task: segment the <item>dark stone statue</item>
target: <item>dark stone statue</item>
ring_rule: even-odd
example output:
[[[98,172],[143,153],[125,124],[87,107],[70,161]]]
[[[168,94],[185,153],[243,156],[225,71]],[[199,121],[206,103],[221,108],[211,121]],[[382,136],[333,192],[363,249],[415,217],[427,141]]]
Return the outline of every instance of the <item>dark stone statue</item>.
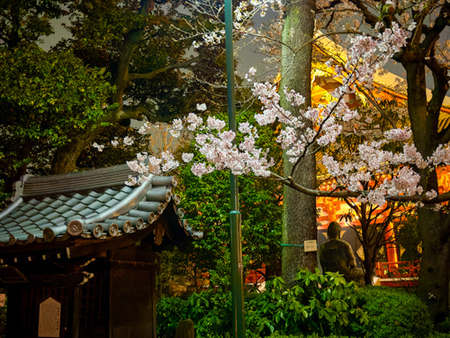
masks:
[[[344,277],[348,282],[353,281],[357,282],[361,285],[364,285],[364,274],[362,269],[356,267],[356,260],[352,249],[349,243],[340,239],[341,226],[336,222],[330,222],[327,232],[329,240],[320,246],[319,253],[319,257],[320,263],[324,272],[338,272],[344,275]]]

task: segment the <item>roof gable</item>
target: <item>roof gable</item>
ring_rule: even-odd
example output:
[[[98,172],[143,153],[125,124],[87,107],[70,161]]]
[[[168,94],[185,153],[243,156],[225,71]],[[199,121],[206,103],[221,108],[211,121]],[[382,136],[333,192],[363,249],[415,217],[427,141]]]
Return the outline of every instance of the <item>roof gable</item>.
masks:
[[[125,182],[129,175],[135,174],[125,165],[74,173],[41,177],[25,176],[15,186],[14,202],[0,213],[0,255],[3,248],[8,247],[30,245],[29,249],[34,245],[66,241],[75,238],[90,240],[98,239],[107,240],[127,236],[148,228],[164,215],[165,234],[176,233],[177,239],[173,241],[182,244],[191,238],[193,234],[187,222],[180,219],[184,214],[184,210],[177,207],[180,200],[172,191],[178,182],[175,177],[150,176],[149,180],[138,186],[127,186]]]

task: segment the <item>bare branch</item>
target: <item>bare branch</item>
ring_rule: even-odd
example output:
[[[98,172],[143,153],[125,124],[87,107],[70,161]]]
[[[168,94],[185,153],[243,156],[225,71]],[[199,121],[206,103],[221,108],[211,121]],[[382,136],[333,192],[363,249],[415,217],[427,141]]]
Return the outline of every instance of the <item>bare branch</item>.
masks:
[[[440,35],[445,28],[450,25],[450,20],[449,16],[450,12],[450,3],[446,1],[439,14],[439,16],[435,21],[433,26],[426,34],[425,38],[421,44],[422,49],[425,51],[425,55],[427,55],[433,47],[438,39]]]
[[[337,190],[327,191],[311,189],[305,187],[293,181],[291,176],[287,177],[283,177],[275,173],[271,172],[271,178],[277,180],[283,184],[305,194],[318,197],[344,198],[355,198],[366,195],[369,191],[365,190],[359,192],[346,190],[336,191]],[[393,195],[385,197],[386,201],[397,202],[421,202],[428,205],[440,203],[450,201],[450,192],[446,192],[437,196],[436,198],[429,200],[422,195],[407,196],[405,195]]]
[[[367,8],[363,1],[359,0],[349,0],[358,7],[361,11],[362,15],[363,15],[366,22],[373,27],[379,22],[379,18],[370,11],[369,8]]]

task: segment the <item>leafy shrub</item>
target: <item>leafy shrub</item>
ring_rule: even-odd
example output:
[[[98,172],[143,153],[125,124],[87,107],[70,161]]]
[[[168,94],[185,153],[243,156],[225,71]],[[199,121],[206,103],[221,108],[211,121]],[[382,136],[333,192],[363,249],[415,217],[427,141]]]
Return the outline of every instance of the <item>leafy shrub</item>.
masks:
[[[434,329],[436,331],[444,333],[450,333],[450,318],[446,318],[445,321],[442,322],[436,325]]]
[[[159,337],[174,337],[179,321],[186,319],[190,319],[194,322],[196,333],[196,337],[207,337],[209,338],[222,337],[231,330],[232,325],[231,320],[231,293],[226,293],[210,291],[205,291],[198,293],[193,293],[186,299],[175,297],[163,297],[157,304],[157,329]]]
[[[223,293],[203,292],[199,294],[192,294],[189,298],[190,305],[189,318],[193,319],[195,324],[197,325],[196,330],[196,337],[219,337],[230,330],[232,326],[231,301],[231,293]]]
[[[378,286],[374,287],[369,286],[358,290],[358,305],[362,307],[368,314],[371,322],[363,327],[356,323],[351,323],[355,332],[367,332],[368,337],[382,338],[399,337],[403,335],[411,335],[414,337],[426,337],[432,328],[432,323],[429,317],[427,308],[424,303],[417,298],[414,294],[410,294],[403,290],[399,289]]]
[[[319,333],[323,335],[333,333],[337,334],[346,333],[350,322],[356,320],[360,323],[368,323],[367,314],[361,309],[356,306],[356,284],[346,282],[342,275],[335,273],[320,274],[318,270],[314,273],[303,269],[297,276],[297,284],[291,288],[286,288],[282,278],[278,277],[266,283],[267,292],[247,295],[245,314],[247,338],[268,336],[276,331],[282,334]],[[195,325],[197,337],[224,337],[232,334],[231,294],[211,291],[191,294],[187,299],[165,297],[160,300],[157,306],[158,333],[159,337],[172,337],[180,320],[191,318]]]
[[[162,297],[157,304],[157,328],[159,337],[171,337],[175,334],[177,326],[180,321],[184,319],[188,319],[187,312],[188,314],[188,301],[184,299],[177,297]]]
[[[321,336],[316,333],[314,333],[310,335],[301,335],[303,334],[297,335],[281,335],[277,332],[274,332],[273,334],[268,337],[271,338],[323,338],[350,338],[352,337],[344,336],[331,335],[327,336]],[[402,337],[396,337],[399,338],[404,338]]]
[[[329,334],[344,334],[348,331],[347,327],[351,320],[356,321],[361,324],[367,324],[369,319],[366,313],[357,306],[356,291],[358,287],[354,282],[347,283],[341,274],[328,272],[322,276],[317,269],[314,273],[304,269],[297,274],[297,284],[290,288],[286,288],[282,278],[277,277],[266,283],[266,292],[250,301],[247,308],[253,310],[252,315],[261,318],[265,328],[259,327],[261,336],[267,336],[276,331],[282,334],[318,333],[322,335]]]
[[[446,333],[436,332],[435,331],[431,333],[426,337],[429,338],[450,338],[450,333]],[[411,338],[413,337],[412,335]],[[403,337],[406,338],[408,337]]]
[[[381,338],[388,337],[411,338],[416,337],[439,338],[450,338],[448,333],[431,332],[432,325],[425,306],[416,296],[398,289],[379,287],[358,288],[353,282],[347,283],[342,276],[336,273],[328,273],[321,275],[318,271],[314,272],[303,270],[297,274],[297,282],[292,288],[287,288],[282,278],[278,277],[266,282],[266,292],[246,295],[245,316],[247,338],[269,337],[290,338],[342,337],[365,337]],[[177,326],[181,320],[190,318],[194,321],[197,338],[209,338],[232,337],[232,324],[231,293],[215,292],[213,289],[199,293],[193,293],[186,299],[171,297],[162,298],[157,305],[158,337],[173,337]],[[281,335],[296,335],[287,337]]]

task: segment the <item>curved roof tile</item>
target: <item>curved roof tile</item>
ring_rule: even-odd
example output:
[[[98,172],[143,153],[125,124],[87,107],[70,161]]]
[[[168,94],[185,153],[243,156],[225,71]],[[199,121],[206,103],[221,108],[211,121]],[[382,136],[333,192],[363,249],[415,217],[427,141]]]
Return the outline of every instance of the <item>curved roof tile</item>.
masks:
[[[66,240],[70,238],[103,239],[131,234],[146,228],[160,217],[170,204],[176,217],[170,216],[170,222],[176,223],[177,232],[188,237],[202,236],[192,232],[187,223],[180,220],[184,214],[184,209],[178,209],[179,197],[173,195],[172,188],[178,183],[175,177],[152,176],[140,186],[129,187],[125,183],[129,175],[135,174],[125,164],[113,167],[86,171],[77,173],[63,174],[41,177],[25,176],[15,184],[15,193],[12,198],[13,202],[0,215],[0,247],[38,243],[46,243]]]

